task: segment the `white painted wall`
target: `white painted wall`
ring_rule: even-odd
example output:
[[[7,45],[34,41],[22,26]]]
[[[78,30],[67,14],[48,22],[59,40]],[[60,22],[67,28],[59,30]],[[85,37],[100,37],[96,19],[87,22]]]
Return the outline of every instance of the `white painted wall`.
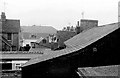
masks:
[[[36,39],[26,39],[24,40],[23,41],[23,46],[27,46],[25,45],[28,44],[31,46],[30,42],[31,43],[32,42],[36,42],[38,40]]]
[[[11,61],[0,61],[0,65],[1,67],[2,63],[11,63],[12,65],[12,69],[10,70],[22,70],[18,68],[20,67],[27,62],[29,61],[27,60],[13,60]],[[0,69],[1,69],[1,68],[0,67]]]
[[[22,60],[16,61],[18,60],[13,60],[12,63],[12,70],[20,70],[22,69],[18,67],[20,67],[28,61],[26,60]]]

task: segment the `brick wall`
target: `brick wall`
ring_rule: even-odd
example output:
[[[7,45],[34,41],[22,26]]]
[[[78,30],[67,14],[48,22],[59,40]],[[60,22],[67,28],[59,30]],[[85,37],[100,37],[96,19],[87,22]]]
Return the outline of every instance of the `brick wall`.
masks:
[[[94,27],[98,26],[98,21],[96,20],[91,20],[81,19],[81,23],[80,27],[82,31],[93,28]]]
[[[12,33],[12,41],[8,41],[14,46],[16,47],[13,49],[18,50],[19,50],[19,34],[17,33]],[[7,33],[3,33],[5,34],[2,34],[4,38],[8,39],[7,38]]]
[[[13,45],[16,46],[16,50],[20,49],[19,48],[19,34],[18,33],[14,33],[13,36]]]

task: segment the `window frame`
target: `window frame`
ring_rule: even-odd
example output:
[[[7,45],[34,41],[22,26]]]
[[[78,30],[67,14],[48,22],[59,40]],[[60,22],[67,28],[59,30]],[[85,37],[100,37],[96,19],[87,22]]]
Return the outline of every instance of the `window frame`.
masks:
[[[12,33],[7,33],[7,39],[8,41],[12,41]]]

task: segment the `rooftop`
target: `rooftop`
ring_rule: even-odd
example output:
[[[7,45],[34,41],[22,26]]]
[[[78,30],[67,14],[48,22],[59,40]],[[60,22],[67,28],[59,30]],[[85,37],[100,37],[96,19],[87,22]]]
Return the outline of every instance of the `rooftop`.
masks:
[[[21,28],[22,32],[35,33],[46,33],[53,34],[57,32],[57,30],[51,26],[21,26]]]
[[[113,24],[109,24],[104,26],[96,27],[81,33],[77,35],[65,42],[65,43],[67,46],[67,48],[57,51],[48,51],[51,53],[44,55],[40,56],[33,59],[32,59],[25,64],[24,63],[23,67],[33,64],[44,61],[51,59],[56,58],[60,56],[69,54],[77,51],[83,48],[84,48],[89,45],[102,38],[112,32],[118,29],[118,23],[111,23]]]
[[[2,26],[2,31],[5,32],[19,32],[20,30],[20,20],[12,20],[8,19],[4,22],[6,23]]]
[[[1,32],[10,33],[13,32],[11,33],[16,33],[20,32],[20,20],[12,19],[6,19],[5,13],[3,11],[1,16],[0,23],[0,27],[2,27],[2,31]]]
[[[45,38],[50,34],[54,34],[57,33],[57,30],[51,26],[21,26],[22,35],[24,39],[38,39],[42,37]],[[34,35],[34,37],[30,37],[33,35]]]

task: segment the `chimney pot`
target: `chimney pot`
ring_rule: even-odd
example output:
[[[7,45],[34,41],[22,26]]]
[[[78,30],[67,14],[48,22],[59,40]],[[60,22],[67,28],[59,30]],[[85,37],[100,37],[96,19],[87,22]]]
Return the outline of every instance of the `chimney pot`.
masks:
[[[1,15],[1,21],[5,21],[6,20],[6,16],[4,12],[2,12]]]

